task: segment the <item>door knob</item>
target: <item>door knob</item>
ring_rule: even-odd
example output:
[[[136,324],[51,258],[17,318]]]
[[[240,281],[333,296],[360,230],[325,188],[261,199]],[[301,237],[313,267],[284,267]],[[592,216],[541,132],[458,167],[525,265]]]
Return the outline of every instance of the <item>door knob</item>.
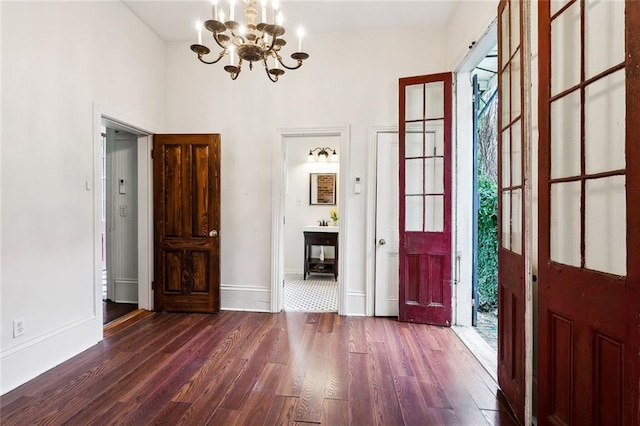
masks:
[[[387,242],[383,239],[380,239],[379,242],[380,245],[385,245],[386,243]]]
[[[216,230],[212,230],[209,232],[209,236],[211,237],[215,237],[218,236],[218,231]]]

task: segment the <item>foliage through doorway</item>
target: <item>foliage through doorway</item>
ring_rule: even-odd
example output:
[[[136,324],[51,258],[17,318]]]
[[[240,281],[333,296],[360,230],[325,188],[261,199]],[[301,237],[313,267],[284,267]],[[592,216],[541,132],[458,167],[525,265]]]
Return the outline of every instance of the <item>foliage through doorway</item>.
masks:
[[[498,254],[497,177],[497,123],[498,101],[495,92],[491,93],[485,92],[484,105],[478,118],[478,165],[477,188],[479,200],[479,205],[477,221],[478,227],[477,266],[478,290],[479,304],[478,309],[483,312],[494,312],[497,308]]]

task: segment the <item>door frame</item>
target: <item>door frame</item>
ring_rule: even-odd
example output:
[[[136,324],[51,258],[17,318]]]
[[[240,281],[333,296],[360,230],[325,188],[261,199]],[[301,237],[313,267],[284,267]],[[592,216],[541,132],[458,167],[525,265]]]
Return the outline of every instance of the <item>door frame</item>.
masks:
[[[93,190],[94,202],[94,315],[101,320],[96,322],[102,331],[103,304],[102,300],[101,253],[102,249],[101,236],[101,210],[102,206],[101,191],[101,172],[102,168],[101,147],[101,128],[104,121],[108,122],[110,127],[129,132],[137,136],[137,147],[138,161],[137,166],[138,190],[138,309],[153,310],[153,294],[151,286],[153,275],[153,185],[151,152],[152,146],[152,135],[161,131],[156,126],[105,105],[94,102],[93,107],[94,134],[93,143],[93,183],[86,181],[86,191]]]
[[[285,187],[286,183],[284,176],[286,169],[285,157],[287,138],[298,137],[320,137],[324,136],[339,137],[340,141],[339,153],[339,185],[338,204],[341,211],[339,226],[339,233],[340,261],[338,267],[338,315],[349,315],[349,303],[348,280],[345,273],[349,250],[348,239],[348,199],[347,192],[351,190],[349,170],[348,166],[349,162],[350,130],[349,125],[337,125],[300,128],[284,128],[276,129],[273,140],[272,173],[272,236],[271,259],[271,313],[282,312],[284,295],[283,283],[284,279],[284,239]]]

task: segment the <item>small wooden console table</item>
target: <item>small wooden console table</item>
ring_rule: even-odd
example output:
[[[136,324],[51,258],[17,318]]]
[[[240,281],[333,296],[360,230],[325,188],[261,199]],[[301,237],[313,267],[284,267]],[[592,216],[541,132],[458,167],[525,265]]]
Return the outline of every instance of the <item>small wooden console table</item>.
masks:
[[[305,249],[304,272],[303,279],[305,279],[309,273],[314,273],[333,274],[335,280],[337,280],[338,272],[338,232],[318,232],[304,231]],[[312,246],[333,246],[335,250],[335,258],[322,260],[319,258],[312,258]]]

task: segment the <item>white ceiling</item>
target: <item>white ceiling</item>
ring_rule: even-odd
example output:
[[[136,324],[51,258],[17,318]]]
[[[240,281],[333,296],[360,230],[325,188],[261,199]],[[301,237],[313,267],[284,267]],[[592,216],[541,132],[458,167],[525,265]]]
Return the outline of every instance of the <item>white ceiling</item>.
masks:
[[[438,26],[447,24],[453,15],[456,5],[464,0],[415,0],[411,1],[389,0],[385,1],[351,0],[347,1],[333,0],[280,0],[284,18],[284,25],[290,31],[302,25],[308,35],[333,32],[361,31],[398,28],[413,28],[434,25]],[[126,6],[166,42],[194,40],[195,36],[195,23],[197,19],[206,20],[211,18],[211,3],[207,0],[196,1],[186,0],[121,0]],[[236,4],[236,19],[243,9],[244,2],[238,0]],[[219,4],[228,5],[227,0],[219,0]]]

